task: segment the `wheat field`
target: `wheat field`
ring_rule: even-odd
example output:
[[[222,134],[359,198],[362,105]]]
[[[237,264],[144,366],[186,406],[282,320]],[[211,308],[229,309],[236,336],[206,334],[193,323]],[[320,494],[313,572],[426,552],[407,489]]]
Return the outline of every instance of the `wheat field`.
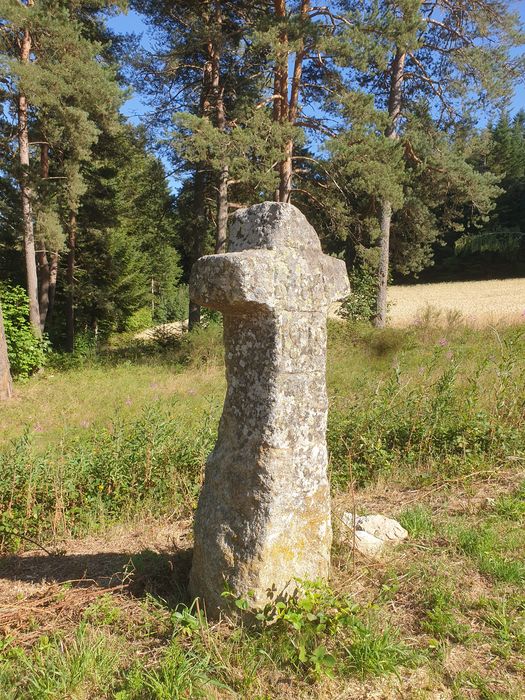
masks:
[[[475,325],[484,325],[492,323],[525,323],[525,278],[461,282],[450,282],[426,284],[392,286],[389,290],[389,323],[394,326],[406,326],[425,319],[448,321],[460,319],[467,323]]]

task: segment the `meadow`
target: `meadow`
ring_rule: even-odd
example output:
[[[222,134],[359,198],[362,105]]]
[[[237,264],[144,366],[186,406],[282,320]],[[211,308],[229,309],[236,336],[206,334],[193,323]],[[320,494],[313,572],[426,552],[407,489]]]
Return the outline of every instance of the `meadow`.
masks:
[[[332,577],[327,587],[312,582],[304,599],[268,608],[254,624],[230,619],[209,623],[200,607],[187,598],[185,584],[191,557],[191,522],[202,478],[203,463],[214,442],[224,392],[221,329],[217,324],[188,335],[143,343],[124,337],[102,352],[87,348],[71,358],[55,357],[44,372],[16,386],[16,399],[0,411],[0,697],[9,699],[82,698],[137,700],[187,698],[359,698],[519,700],[525,696],[525,327],[521,324],[472,328],[455,316],[438,325],[429,317],[410,327],[375,330],[365,325],[331,322],[329,332],[328,384],[330,404],[328,437],[335,529]],[[410,533],[407,542],[375,561],[356,554],[341,514],[351,510],[397,517]]]

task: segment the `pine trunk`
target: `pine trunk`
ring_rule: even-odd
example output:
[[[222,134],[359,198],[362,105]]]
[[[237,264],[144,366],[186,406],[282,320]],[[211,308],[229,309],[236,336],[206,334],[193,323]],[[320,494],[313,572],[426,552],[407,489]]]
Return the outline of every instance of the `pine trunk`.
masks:
[[[389,271],[389,248],[392,208],[390,202],[383,200],[381,207],[380,236],[380,257],[378,271],[377,312],[376,310],[375,323],[376,327],[382,328],[386,325],[387,315],[387,295]]]
[[[50,268],[47,253],[44,247],[43,241],[38,241],[36,255],[38,269],[39,285],[39,297],[40,327],[42,333],[44,331],[48,314],[49,308],[50,282]]]
[[[296,123],[299,113],[299,102],[304,58],[306,54],[304,36],[296,50],[291,83],[290,96],[288,92],[289,71],[288,64],[289,52],[288,35],[284,29],[279,35],[280,50],[276,64],[274,76],[274,120],[283,123],[287,122],[292,125]],[[279,163],[279,186],[276,195],[277,201],[289,203],[291,199],[293,172],[293,152],[294,144],[291,140],[285,144],[283,160]],[[274,11],[276,16],[283,19],[286,17],[286,0],[274,0]],[[311,0],[301,0],[300,15],[303,21],[307,20],[311,7]]]
[[[22,206],[23,235],[27,282],[27,291],[29,299],[29,316],[32,329],[36,337],[41,338],[40,316],[38,298],[38,284],[35,249],[33,216],[32,207],[32,191],[29,180],[29,165],[30,161],[28,119],[28,104],[25,95],[20,94],[18,98],[18,132],[20,171],[20,182]],[[28,63],[31,47],[31,37],[29,31],[25,29],[21,44],[21,63]]]
[[[224,163],[219,174],[219,180],[217,200],[217,223],[216,246],[216,253],[225,253],[227,250],[227,235],[228,213],[228,192],[229,170],[228,164]]]
[[[386,324],[387,316],[387,296],[389,272],[390,237],[392,213],[392,203],[385,198],[381,203],[380,226],[380,258],[378,270],[376,308],[376,314],[374,320],[374,325],[379,328],[383,328]],[[402,91],[404,76],[404,67],[407,53],[398,48],[392,63],[390,88],[388,108],[389,114],[389,123],[385,135],[391,139],[399,139],[398,122],[401,115],[402,101]]]
[[[191,252],[192,264],[196,262],[204,253],[207,233],[206,208],[207,163],[201,162],[197,164],[194,181],[194,196],[193,205],[195,225],[195,237]],[[205,46],[208,58],[204,67],[200,99],[199,111],[200,117],[210,117],[212,112],[212,100],[214,96],[214,90],[219,88],[218,59],[214,42],[210,38]],[[201,307],[190,299],[189,306],[188,327],[190,331],[200,324],[201,318]],[[217,2],[214,19],[220,16],[220,8]]]
[[[1,304],[0,307],[0,400],[2,401],[11,398],[13,394],[13,389],[8,356],[6,339]]]
[[[206,179],[205,164],[200,162],[195,173],[194,186],[194,212],[196,228],[196,234],[192,256],[192,263],[196,262],[204,253],[204,239],[206,230],[205,201]],[[190,331],[200,324],[201,318],[201,307],[190,299],[189,310],[188,327]]]
[[[52,316],[54,307],[55,296],[58,271],[59,253],[55,251],[51,253],[49,268],[49,284],[48,307],[46,319],[46,323],[48,323]]]
[[[215,114],[215,125],[220,132],[226,132],[226,116],[224,98],[224,89],[221,78],[222,34],[223,17],[221,4],[220,0],[216,0],[214,11],[214,39],[208,43],[208,51],[212,68],[212,89]],[[226,252],[227,246],[227,228],[229,203],[228,198],[229,170],[228,161],[224,159],[219,170],[217,188],[217,218],[215,248],[216,253]]]
[[[291,199],[292,181],[293,172],[292,165],[293,142],[289,141],[286,145],[284,150],[285,158],[280,164],[279,173],[280,171],[279,200],[281,202],[289,203]]]
[[[49,310],[49,303],[51,280],[51,273],[45,240],[39,235],[37,229],[36,252],[37,268],[39,285],[38,286],[39,293],[38,297],[40,316],[40,328],[42,333],[44,332]],[[46,142],[41,145],[41,177],[43,181],[49,178],[49,146]]]
[[[74,286],[75,264],[77,229],[77,221],[75,212],[70,212],[68,239],[67,269],[66,276],[67,291],[66,300],[66,349],[69,353],[74,351],[75,333],[75,324],[74,303],[75,299]]]
[[[273,121],[283,124],[288,120],[288,65],[289,51],[287,30],[283,28],[279,33],[274,75]],[[281,202],[286,201],[288,183],[292,183],[289,174],[291,170],[291,159],[289,168],[287,162],[290,151],[290,145],[288,142],[285,146],[285,158],[276,167],[279,177],[279,184],[275,193],[275,200]],[[276,18],[284,21],[286,17],[286,0],[274,0],[274,13]]]

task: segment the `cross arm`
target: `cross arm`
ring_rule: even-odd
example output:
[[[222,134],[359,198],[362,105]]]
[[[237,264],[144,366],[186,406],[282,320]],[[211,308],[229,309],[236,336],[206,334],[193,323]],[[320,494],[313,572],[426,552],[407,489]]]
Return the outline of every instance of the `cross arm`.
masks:
[[[271,250],[250,251],[203,256],[193,266],[190,278],[190,298],[196,303],[219,311],[232,313],[245,311],[256,307],[273,308],[274,296],[274,255]]]
[[[350,293],[350,286],[345,261],[326,255],[322,255],[322,263],[325,291],[326,297],[329,303],[345,299]]]

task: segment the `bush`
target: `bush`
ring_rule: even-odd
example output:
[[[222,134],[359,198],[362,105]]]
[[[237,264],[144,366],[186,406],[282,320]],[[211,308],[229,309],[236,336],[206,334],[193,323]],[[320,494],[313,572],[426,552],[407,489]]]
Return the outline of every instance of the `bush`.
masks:
[[[374,617],[372,608],[362,608],[347,596],[337,595],[324,582],[304,582],[300,583],[301,593],[267,604],[263,610],[251,610],[251,600],[242,598],[235,600],[235,605],[256,619],[257,624],[252,628],[251,633],[259,649],[268,656],[278,668],[291,670],[302,677],[319,678],[320,676],[381,674],[395,671],[399,665],[413,665],[417,660],[416,653],[398,640],[394,632]],[[232,597],[227,591],[224,597]]]
[[[136,333],[151,327],[153,323],[151,308],[149,307],[143,307],[132,314],[127,320],[125,330],[129,332]]]
[[[46,340],[37,339],[33,333],[29,321],[29,300],[24,289],[19,286],[0,286],[0,300],[2,307],[9,359],[13,375],[25,378],[44,365],[48,344]]]
[[[351,294],[341,306],[341,315],[348,320],[355,321],[371,321],[376,313],[377,279],[376,275],[371,265],[365,261],[353,267],[349,275]]]

